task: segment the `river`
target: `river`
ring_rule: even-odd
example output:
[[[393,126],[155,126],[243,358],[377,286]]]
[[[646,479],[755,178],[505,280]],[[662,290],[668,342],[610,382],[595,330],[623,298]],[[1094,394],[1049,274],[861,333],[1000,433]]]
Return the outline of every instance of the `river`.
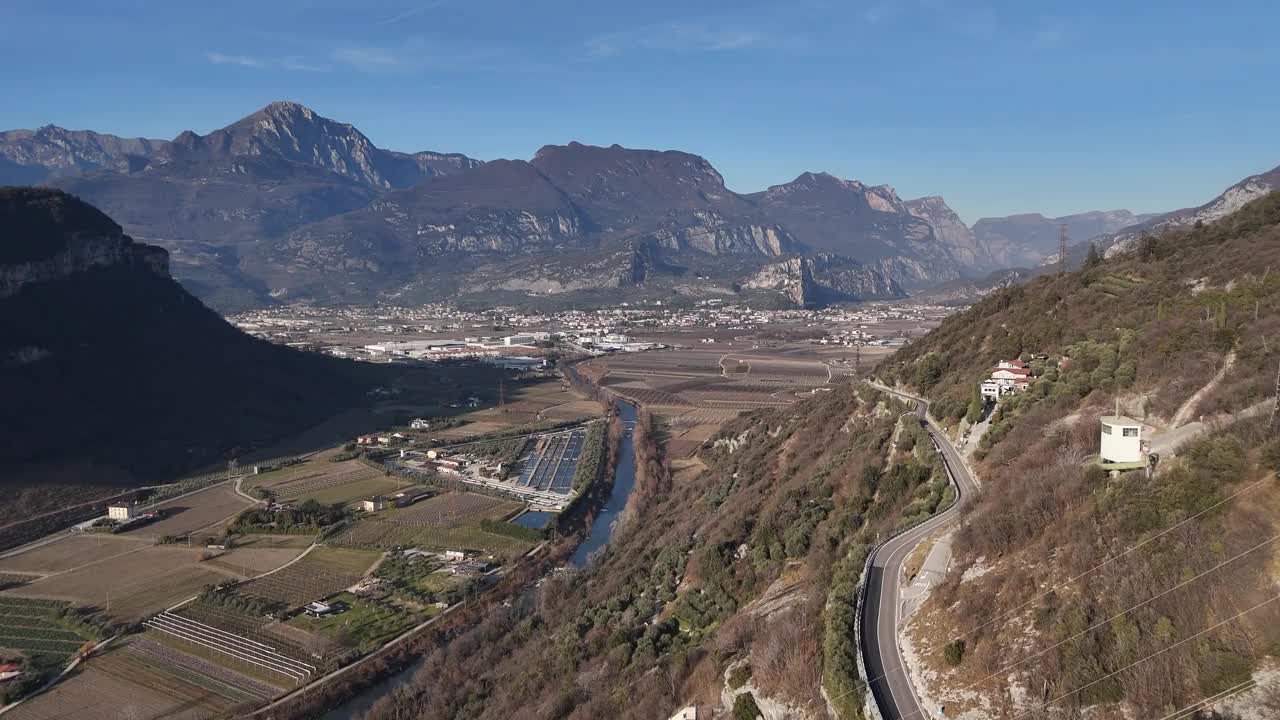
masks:
[[[637,408],[632,404],[618,399],[617,409],[624,428],[619,444],[619,453],[610,494],[596,516],[587,536],[576,549],[571,559],[573,566],[582,567],[588,564],[593,556],[607,546],[619,517],[635,487],[636,473],[633,435],[637,417]],[[381,680],[325,713],[320,720],[357,720],[363,717],[381,697],[409,684],[421,664],[420,660],[412,663],[404,669]]]
[[[593,555],[597,553],[607,545],[613,532],[615,524],[635,487],[636,473],[633,435],[637,417],[636,406],[618,399],[616,405],[624,430],[619,443],[619,452],[610,493],[603,506],[599,509],[586,538],[576,548],[570,562],[577,567],[584,567]]]

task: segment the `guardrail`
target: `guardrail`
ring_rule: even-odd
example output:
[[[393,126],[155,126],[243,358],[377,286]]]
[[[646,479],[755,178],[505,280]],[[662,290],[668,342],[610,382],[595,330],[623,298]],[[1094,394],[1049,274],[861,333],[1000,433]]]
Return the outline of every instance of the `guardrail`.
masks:
[[[867,591],[866,581],[878,553],[887,543],[951,510],[960,502],[962,493],[946,454],[937,448],[950,484],[955,491],[955,496],[946,507],[936,509],[934,513],[893,532],[875,545],[869,552],[859,579],[858,588],[858,595],[855,607],[855,643],[858,650],[856,663],[861,681],[866,691],[865,703],[865,715],[872,720],[883,720],[883,715],[875,700],[867,673],[862,647],[863,633],[862,633]],[[921,404],[918,408],[902,415],[913,415],[923,409],[923,419],[928,422],[928,402],[921,399],[903,395]]]

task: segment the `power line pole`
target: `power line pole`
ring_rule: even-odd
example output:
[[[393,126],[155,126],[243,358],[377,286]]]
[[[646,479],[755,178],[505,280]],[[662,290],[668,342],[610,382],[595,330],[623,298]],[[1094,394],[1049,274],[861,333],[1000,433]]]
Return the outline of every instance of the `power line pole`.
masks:
[[[1273,436],[1277,431],[1277,420],[1280,419],[1280,364],[1277,368],[1276,384],[1275,391],[1272,395],[1276,402],[1272,410],[1268,427]]]
[[[1058,269],[1057,273],[1059,277],[1064,276],[1066,269],[1067,250],[1068,236],[1067,225],[1064,221],[1060,226]]]

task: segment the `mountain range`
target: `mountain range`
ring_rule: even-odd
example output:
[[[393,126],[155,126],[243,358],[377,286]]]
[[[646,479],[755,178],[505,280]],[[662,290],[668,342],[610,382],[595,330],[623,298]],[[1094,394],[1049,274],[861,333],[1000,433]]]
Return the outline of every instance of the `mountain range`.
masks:
[[[187,130],[168,142],[49,127],[0,133],[0,184],[47,184],[73,193],[117,219],[132,236],[169,250],[175,276],[200,299],[223,312],[291,300],[326,302],[418,302],[454,298],[491,302],[590,302],[595,298],[720,296],[804,305],[833,301],[897,298],[945,283],[973,281],[1002,268],[1033,266],[1056,253],[1060,222],[1077,239],[1111,233],[1152,218],[1120,210],[1053,218],[1031,215],[981,219],[970,229],[940,196],[903,200],[889,185],[870,185],[812,171],[758,193],[735,194],[706,159],[689,153],[568,144],[545,146],[530,159],[483,162],[457,153],[382,150],[356,128],[324,117],[295,102],[276,102],[205,136]]]

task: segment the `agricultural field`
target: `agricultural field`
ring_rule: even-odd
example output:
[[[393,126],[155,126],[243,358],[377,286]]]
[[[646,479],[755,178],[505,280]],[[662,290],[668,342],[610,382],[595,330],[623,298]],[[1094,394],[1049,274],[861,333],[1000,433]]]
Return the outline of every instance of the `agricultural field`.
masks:
[[[46,575],[63,572],[122,555],[138,551],[150,546],[150,541],[102,533],[84,533],[65,536],[55,541],[0,560],[0,572],[7,572]]]
[[[18,651],[37,659],[39,665],[62,665],[78,652],[91,638],[78,631],[59,623],[57,613],[66,605],[60,602],[18,598],[8,595],[0,595],[0,649]]]
[[[406,508],[389,510],[379,515],[380,519],[396,524],[419,527],[454,527],[487,519],[505,519],[524,507],[521,503],[468,492],[452,492],[426,499]]]
[[[224,628],[204,623],[183,615],[165,612],[148,619],[145,639],[173,650],[175,654],[188,655],[207,662],[215,667],[259,680],[263,685],[281,689],[295,687],[305,683],[319,671],[319,666],[288,653],[280,652],[273,646]],[[268,697],[273,693],[264,686],[263,691]]]
[[[575,399],[562,404],[551,406],[541,411],[543,418],[554,421],[572,420],[579,418],[593,418],[601,415],[601,406],[597,401]]]
[[[40,579],[6,591],[5,595],[62,600],[78,605],[101,607],[113,617],[125,620],[135,620],[194,595],[203,587],[227,579],[226,573],[207,568],[201,562],[204,551],[179,546],[155,545],[112,557]]]
[[[280,567],[297,557],[303,550],[298,547],[275,547],[265,542],[261,544],[254,542],[262,539],[256,536],[247,536],[229,551],[204,562],[205,566],[220,569],[232,574],[248,577],[265,573]],[[306,541],[310,538],[298,538]]]
[[[486,532],[474,525],[455,527],[415,526],[396,523],[374,518],[366,518],[334,537],[331,543],[353,547],[392,548],[397,546],[448,549],[468,549],[510,556],[521,554],[532,548],[534,544],[524,540]]]
[[[300,661],[319,664],[339,650],[338,646],[324,637],[295,628],[283,622],[255,613],[212,603],[203,597],[176,610],[173,614],[237,635],[252,642],[268,646],[275,652]]]
[[[600,416],[600,406],[567,389],[559,379],[528,385],[513,385],[506,388],[503,406],[465,411],[452,417],[463,424],[454,427],[411,433],[421,441],[441,443],[460,441],[497,433],[508,433],[523,430],[529,432],[545,429],[547,423],[593,418]]]
[[[346,503],[374,495],[390,492],[401,486],[402,482],[355,460],[334,463],[323,459],[314,459],[304,463],[254,478],[253,485],[268,489],[281,501],[301,502],[312,499],[323,504]]]
[[[318,547],[296,563],[264,577],[258,578],[236,586],[235,590],[237,594],[261,598],[295,608],[334,594],[351,586],[360,580],[379,557],[379,552],[347,548]]]
[[[6,720],[63,720],[67,718],[96,717],[180,720],[200,720],[224,714],[238,702],[227,696],[236,694],[234,688],[220,687],[221,692],[211,689],[209,681],[199,684],[181,676],[179,668],[160,664],[124,649],[114,650],[83,665],[74,676],[6,712]]]
[[[349,593],[344,593],[333,599],[346,605],[348,609],[340,613],[321,618],[299,615],[289,620],[289,625],[330,639],[334,642],[364,653],[372,650],[422,621],[426,617],[405,612],[400,608],[359,598]]]
[[[231,484],[223,483],[184,497],[165,502],[146,509],[160,511],[163,515],[161,519],[133,530],[120,534],[124,537],[145,538],[158,538],[162,536],[179,536],[211,528],[233,517],[241,511],[252,505],[251,501],[237,494]]]
[[[591,360],[590,372],[608,390],[664,416],[689,418],[678,428],[673,428],[673,437],[700,425],[717,427],[738,414],[760,408],[785,406],[797,401],[797,394],[828,383],[832,373],[822,361],[798,354],[788,355],[785,349],[755,349],[737,352],[722,350],[681,350],[649,352]],[[701,429],[682,440],[677,439],[674,451],[679,457],[693,453],[707,430]]]
[[[144,634],[128,641],[122,651],[137,658],[148,666],[160,669],[198,686],[207,688],[233,702],[239,702],[267,700],[279,694],[281,687],[262,682],[248,675],[193,655],[179,651],[163,643],[150,640]]]

